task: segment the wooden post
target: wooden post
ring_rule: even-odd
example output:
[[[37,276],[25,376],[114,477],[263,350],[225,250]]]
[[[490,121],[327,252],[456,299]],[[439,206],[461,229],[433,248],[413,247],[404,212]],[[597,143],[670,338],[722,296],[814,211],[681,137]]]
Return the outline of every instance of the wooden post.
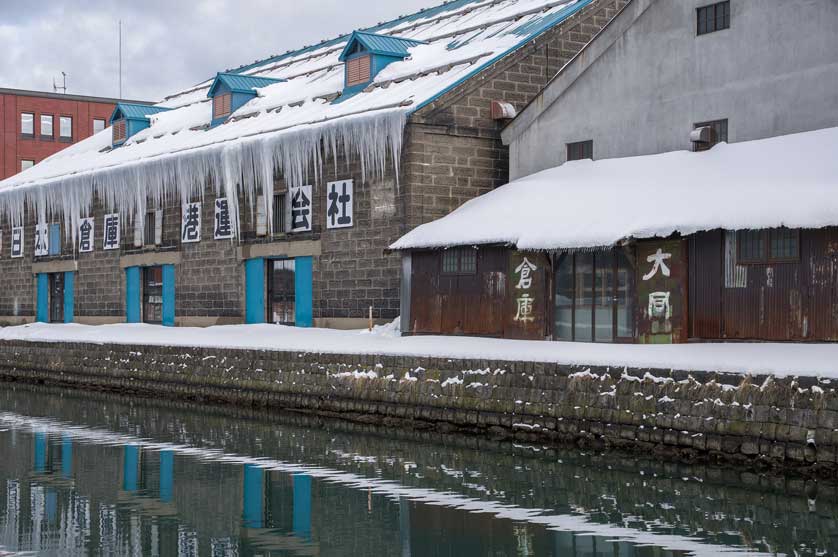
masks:
[[[371,305],[369,308],[369,331],[371,332],[373,328],[373,308]]]

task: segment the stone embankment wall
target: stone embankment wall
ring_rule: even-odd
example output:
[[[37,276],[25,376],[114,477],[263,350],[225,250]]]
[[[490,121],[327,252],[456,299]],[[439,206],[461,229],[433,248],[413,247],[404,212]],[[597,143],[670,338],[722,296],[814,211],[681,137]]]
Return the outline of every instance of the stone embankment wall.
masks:
[[[782,466],[827,476],[838,475],[838,395],[829,380],[811,377],[778,379],[766,376],[632,369],[613,369],[540,363],[365,355],[351,355],[145,346],[4,342],[0,344],[0,379],[54,384],[89,389],[280,408],[340,416],[354,421],[404,425],[422,429],[469,432],[539,444],[575,443],[592,449],[608,446],[689,460],[733,461],[750,466]]]

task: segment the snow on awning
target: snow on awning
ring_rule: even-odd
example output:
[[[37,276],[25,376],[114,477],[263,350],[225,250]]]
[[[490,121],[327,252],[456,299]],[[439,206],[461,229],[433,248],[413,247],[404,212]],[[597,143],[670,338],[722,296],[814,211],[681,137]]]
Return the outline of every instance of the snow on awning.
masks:
[[[688,234],[711,229],[819,228],[838,224],[838,127],[735,144],[720,144],[705,152],[678,151],[655,155],[615,159],[575,161],[522,178],[468,202],[445,217],[414,229],[390,246],[395,250],[501,243],[534,250],[588,248],[610,246],[629,238],[666,237],[674,233]]]

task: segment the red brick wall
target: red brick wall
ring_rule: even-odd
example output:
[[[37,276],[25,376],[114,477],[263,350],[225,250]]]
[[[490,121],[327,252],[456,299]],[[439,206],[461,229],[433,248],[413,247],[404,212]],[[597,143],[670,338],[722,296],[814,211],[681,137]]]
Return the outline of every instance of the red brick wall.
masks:
[[[37,163],[72,144],[93,135],[93,118],[108,120],[115,106],[113,103],[78,100],[73,98],[61,99],[10,94],[0,94],[0,140],[3,144],[0,148],[0,180],[19,173],[21,160],[32,160]],[[35,139],[23,139],[20,135],[20,115],[24,112],[34,113],[35,119]],[[69,116],[73,118],[73,143],[66,143],[59,140],[59,116]],[[39,137],[41,114],[53,115],[53,125],[54,141],[42,141]]]

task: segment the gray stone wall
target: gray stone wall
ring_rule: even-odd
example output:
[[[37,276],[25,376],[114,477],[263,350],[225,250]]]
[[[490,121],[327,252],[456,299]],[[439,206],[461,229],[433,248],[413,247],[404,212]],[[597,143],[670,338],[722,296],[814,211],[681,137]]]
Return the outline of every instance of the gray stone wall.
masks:
[[[838,395],[829,381],[811,377],[778,379],[727,374],[634,369],[622,370],[545,363],[380,356],[134,346],[0,342],[0,378],[190,399],[205,399],[238,404],[288,408],[324,414],[337,414],[350,419],[464,431],[541,443],[574,443],[594,447],[610,446],[689,459],[714,459],[745,464],[789,466],[832,475],[838,468]]]
[[[26,222],[24,228],[24,237],[26,249],[23,258],[11,259],[11,249],[12,233],[11,226],[2,226],[2,244],[0,244],[0,324],[16,324],[19,320],[27,318],[31,320],[35,313],[35,281],[31,271],[32,251],[32,240],[35,228],[34,223]]]

